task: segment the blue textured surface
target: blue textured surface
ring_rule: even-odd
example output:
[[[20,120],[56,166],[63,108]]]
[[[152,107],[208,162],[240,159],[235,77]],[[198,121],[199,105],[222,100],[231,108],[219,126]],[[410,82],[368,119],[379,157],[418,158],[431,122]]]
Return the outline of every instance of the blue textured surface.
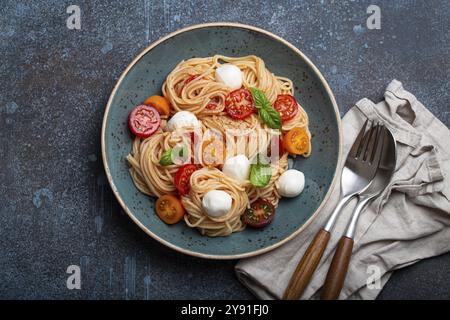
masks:
[[[449,22],[450,8],[448,1],[274,1],[270,4],[257,4],[253,1],[125,1],[46,1],[20,2],[7,0],[0,5],[0,50],[2,61],[0,68],[1,93],[0,98],[0,236],[0,298],[243,298],[252,298],[251,294],[237,282],[232,271],[235,262],[207,261],[185,256],[167,249],[143,233],[120,209],[105,181],[99,148],[101,121],[106,101],[117,78],[134,56],[150,43],[165,34],[191,24],[216,21],[236,21],[255,25],[276,33],[296,45],[322,70],[333,90],[343,113],[361,97],[379,100],[388,82],[396,77],[448,126],[450,122],[449,106],[450,48]],[[450,298],[450,253],[396,272],[381,294],[380,298]],[[66,267],[76,263],[82,268],[82,290],[66,289]],[[67,7],[71,4],[79,5],[82,12],[81,31],[66,29]],[[367,30],[366,25],[366,8],[373,3],[381,7],[381,30]]]

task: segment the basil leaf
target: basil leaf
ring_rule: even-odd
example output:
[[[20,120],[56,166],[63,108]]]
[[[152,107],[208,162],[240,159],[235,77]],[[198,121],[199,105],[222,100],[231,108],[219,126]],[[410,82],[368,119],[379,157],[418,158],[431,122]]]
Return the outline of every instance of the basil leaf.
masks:
[[[255,103],[255,107],[258,109],[264,108],[271,105],[264,93],[260,90],[256,88],[252,87],[251,89],[252,97]]]
[[[172,159],[172,149],[170,148],[163,153],[159,162],[160,165],[165,166],[173,164]]]
[[[251,88],[252,97],[255,103],[255,106],[258,110],[259,115],[264,123],[266,123],[270,128],[275,129],[281,129],[282,125],[281,117],[278,111],[273,108],[265,95],[262,91],[256,88]]]
[[[271,107],[267,109],[267,111],[270,115],[271,120],[270,124],[269,122],[267,123],[270,128],[275,129],[281,129],[282,127],[282,121],[280,113],[277,111],[272,107]]]
[[[281,117],[279,113],[274,109],[272,107],[268,108],[259,109],[259,115],[263,121],[264,122],[271,128],[274,129],[281,129],[282,125]]]
[[[264,164],[259,163],[251,165],[250,180],[251,184],[256,187],[261,188],[266,186],[270,181],[272,176],[272,172],[271,168],[269,164]]]

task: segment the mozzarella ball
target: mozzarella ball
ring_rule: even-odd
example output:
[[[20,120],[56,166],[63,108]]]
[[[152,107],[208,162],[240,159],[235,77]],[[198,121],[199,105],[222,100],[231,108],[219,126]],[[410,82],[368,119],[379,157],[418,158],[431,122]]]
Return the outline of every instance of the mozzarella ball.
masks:
[[[230,195],[226,192],[221,190],[212,190],[207,192],[204,196],[202,200],[202,205],[204,210],[209,216],[214,217],[220,217],[228,213],[232,206],[232,199]]]
[[[188,111],[179,111],[172,116],[167,123],[165,127],[166,132],[167,131],[174,131],[181,128],[188,127],[195,127],[199,126],[199,122],[196,116],[192,113]]]
[[[305,184],[305,179],[304,174],[300,171],[293,169],[291,169],[286,171],[279,177],[278,182],[278,191],[282,197],[294,197],[298,195],[303,191]]]
[[[224,164],[222,169],[223,173],[232,178],[240,182],[244,182],[244,181],[248,180],[250,173],[250,169],[251,165],[249,159],[244,155],[238,155],[227,159]]]
[[[221,82],[223,83],[228,87],[233,90],[241,88],[242,84],[242,73],[240,69],[236,66],[232,64],[223,64],[223,65],[217,68],[215,74],[215,78],[217,82]]]

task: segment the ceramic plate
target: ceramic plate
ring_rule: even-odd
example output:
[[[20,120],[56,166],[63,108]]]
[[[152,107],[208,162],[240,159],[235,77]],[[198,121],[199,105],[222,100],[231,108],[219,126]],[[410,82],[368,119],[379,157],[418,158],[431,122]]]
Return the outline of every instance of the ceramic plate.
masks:
[[[135,58],[120,77],[109,99],[104,115],[102,133],[102,154],[107,177],[114,193],[123,208],[133,221],[149,235],[163,244],[183,253],[204,258],[221,259],[232,259],[253,256],[274,249],[300,233],[312,220],[328,197],[329,191],[336,179],[341,147],[340,122],[338,109],[333,95],[327,83],[319,71],[309,59],[290,43],[264,30],[249,26],[231,23],[213,23],[189,27],[170,34],[151,45]],[[148,96],[160,93],[164,79],[181,60],[196,57],[207,57],[215,54],[234,56],[256,55],[262,58],[271,72],[292,79],[295,86],[295,97],[304,108],[309,115],[313,150],[312,155],[307,159],[299,157],[290,161],[290,166],[303,171],[306,177],[306,186],[301,195],[295,198],[281,200],[273,223],[261,230],[246,229],[227,237],[212,238],[203,236],[195,229],[189,228],[183,222],[170,226],[162,222],[154,212],[154,199],[139,192],[133,184],[125,157],[131,150],[133,137],[127,127],[128,115],[135,106],[142,103]]]

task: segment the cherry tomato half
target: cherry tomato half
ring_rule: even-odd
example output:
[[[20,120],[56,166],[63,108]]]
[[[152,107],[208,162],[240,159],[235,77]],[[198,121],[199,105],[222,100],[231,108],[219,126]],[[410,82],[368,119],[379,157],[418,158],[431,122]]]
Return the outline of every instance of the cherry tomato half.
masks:
[[[307,132],[306,128],[299,128],[297,127],[292,129],[285,134],[283,138],[283,145],[286,150],[291,154],[301,155],[309,152],[310,140],[309,136]]]
[[[286,151],[284,146],[283,144],[283,140],[281,136],[272,136],[271,145],[268,151],[269,156],[272,156],[271,150],[272,152],[272,147],[274,144],[278,144],[278,159],[279,159],[284,155]]]
[[[158,112],[160,115],[164,115],[168,116],[170,113],[170,102],[164,97],[156,95],[153,95],[145,100],[143,104],[154,107]]]
[[[155,207],[156,212],[159,217],[163,221],[168,224],[174,224],[178,222],[183,218],[185,211],[179,199],[172,195],[164,195],[157,199]]]
[[[199,75],[191,75],[183,81],[177,84],[176,89],[178,95],[180,96],[182,92],[182,91],[186,85],[187,85],[195,79],[199,77]]]
[[[260,198],[251,204],[250,208],[247,208],[242,217],[243,222],[249,226],[255,228],[262,228],[271,223],[275,215],[275,209],[273,205],[269,202],[265,200]]]
[[[213,110],[217,108],[217,104],[212,102],[211,102],[207,104],[205,108],[208,110]]]
[[[129,128],[133,134],[137,136],[142,138],[146,138],[150,136],[159,128],[160,124],[160,115],[154,107],[145,105],[139,105],[132,110],[129,116]]]
[[[225,103],[225,110],[229,116],[235,119],[243,119],[249,116],[256,111],[255,105],[252,96],[251,92],[246,89],[243,88],[232,91],[226,96]]]
[[[191,75],[191,76],[187,78],[184,82],[185,87],[187,85],[192,81],[198,77],[200,75]]]
[[[218,97],[212,97],[206,105],[205,109],[210,111],[212,110],[214,110],[218,107],[220,100]]]
[[[282,94],[278,95],[276,100],[274,104],[274,107],[280,114],[283,122],[291,119],[297,114],[298,110],[298,104],[294,97],[292,95],[286,94]]]
[[[189,193],[190,187],[190,178],[193,172],[197,170],[197,166],[193,164],[185,164],[179,168],[175,176],[174,182],[175,186],[178,191],[180,195],[186,195]]]

